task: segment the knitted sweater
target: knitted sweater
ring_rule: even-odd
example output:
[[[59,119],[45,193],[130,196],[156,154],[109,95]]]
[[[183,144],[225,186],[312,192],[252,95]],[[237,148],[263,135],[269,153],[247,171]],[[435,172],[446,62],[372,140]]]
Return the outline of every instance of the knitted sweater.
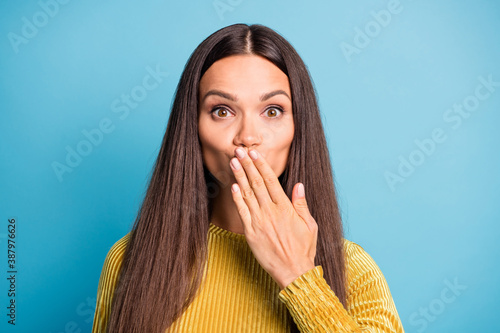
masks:
[[[245,236],[221,228],[211,223],[209,227],[208,242],[208,259],[205,269],[204,283],[195,299],[190,305],[172,325],[168,332],[290,332],[287,317],[289,312],[301,332],[404,332],[401,322],[385,278],[373,259],[356,243],[344,239],[344,247],[346,256],[348,288],[347,293],[347,308],[344,307],[323,277],[323,268],[319,265],[299,277],[282,290],[267,272],[259,265],[246,241]],[[97,293],[97,300],[92,333],[104,333],[110,314],[110,307],[125,248],[129,239],[129,232],[111,247],[105,259],[99,282]]]

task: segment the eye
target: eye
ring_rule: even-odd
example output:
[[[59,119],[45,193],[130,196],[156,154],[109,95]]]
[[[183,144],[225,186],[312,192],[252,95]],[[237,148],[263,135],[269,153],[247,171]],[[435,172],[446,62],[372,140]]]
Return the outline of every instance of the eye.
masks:
[[[229,115],[229,111],[224,107],[219,106],[214,108],[211,111],[212,114],[214,114],[218,113],[219,109],[220,110],[224,112],[219,112],[219,115],[216,115],[216,117],[221,118],[227,118],[227,115]]]
[[[273,116],[270,116],[270,118],[279,118],[285,111],[280,107],[276,106],[272,106],[265,110],[267,111],[264,111],[269,113],[268,114]],[[272,112],[268,112],[269,111],[274,111]],[[279,112],[280,114],[277,113]]]
[[[209,112],[214,115],[215,115],[216,118],[227,118],[231,115],[229,111],[226,107],[222,106],[216,106]],[[270,106],[263,112],[268,113],[268,118],[280,118],[285,111],[284,111],[282,107],[278,106]]]

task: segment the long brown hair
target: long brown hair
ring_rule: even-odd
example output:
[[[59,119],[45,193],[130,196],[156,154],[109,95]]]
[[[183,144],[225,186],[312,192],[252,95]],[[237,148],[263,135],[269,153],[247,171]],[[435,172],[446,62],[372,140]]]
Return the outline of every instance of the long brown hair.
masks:
[[[278,33],[263,25],[234,24],[218,30],[201,42],[189,58],[179,81],[161,148],[155,163],[145,197],[131,231],[113,300],[108,326],[108,332],[164,332],[183,313],[196,297],[202,281],[207,256],[208,234],[211,211],[211,200],[217,193],[220,182],[206,170],[202,160],[202,153],[198,135],[198,91],[200,78],[214,62],[228,56],[242,54],[252,54],[261,56],[269,60],[288,76],[291,88],[293,117],[295,130],[285,171],[279,177],[283,189],[291,200],[293,186],[300,181],[305,187],[309,209],[318,225],[318,239],[315,264],[323,267],[325,279],[345,307],[346,305],[346,283],[342,223],[338,207],[330,158],[314,88],[307,68],[293,47]],[[297,328],[289,314],[289,321],[293,331],[298,332]]]

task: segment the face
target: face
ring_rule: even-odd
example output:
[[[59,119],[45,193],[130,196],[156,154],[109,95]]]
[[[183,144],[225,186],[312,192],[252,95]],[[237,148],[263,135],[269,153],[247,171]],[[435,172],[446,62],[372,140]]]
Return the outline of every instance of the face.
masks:
[[[220,181],[224,182],[228,181],[235,182],[234,175],[229,165],[230,159],[235,157],[235,147],[242,147],[246,150],[253,147],[261,154],[274,171],[278,178],[285,169],[287,160],[294,133],[291,94],[288,77],[277,67],[265,58],[254,55],[236,55],[223,58],[211,65],[201,78],[198,97],[199,105],[198,115],[199,137],[201,144],[204,164],[211,173]]]

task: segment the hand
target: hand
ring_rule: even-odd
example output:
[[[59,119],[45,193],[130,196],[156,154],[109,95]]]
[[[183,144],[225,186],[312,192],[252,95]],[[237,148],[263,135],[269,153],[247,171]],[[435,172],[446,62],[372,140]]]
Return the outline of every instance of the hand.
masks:
[[[293,189],[291,202],[281,186],[276,175],[270,166],[256,149],[248,151],[257,153],[257,159],[253,160],[246,153],[244,149],[238,148],[245,154],[241,157],[231,159],[231,167],[238,183],[232,185],[232,196],[244,226],[244,233],[247,241],[255,257],[259,263],[283,289],[301,275],[315,267],[314,262],[316,251],[318,226],[316,222],[309,212],[303,189],[300,195],[299,187],[304,185],[298,182]],[[240,167],[234,168],[233,163]]]

